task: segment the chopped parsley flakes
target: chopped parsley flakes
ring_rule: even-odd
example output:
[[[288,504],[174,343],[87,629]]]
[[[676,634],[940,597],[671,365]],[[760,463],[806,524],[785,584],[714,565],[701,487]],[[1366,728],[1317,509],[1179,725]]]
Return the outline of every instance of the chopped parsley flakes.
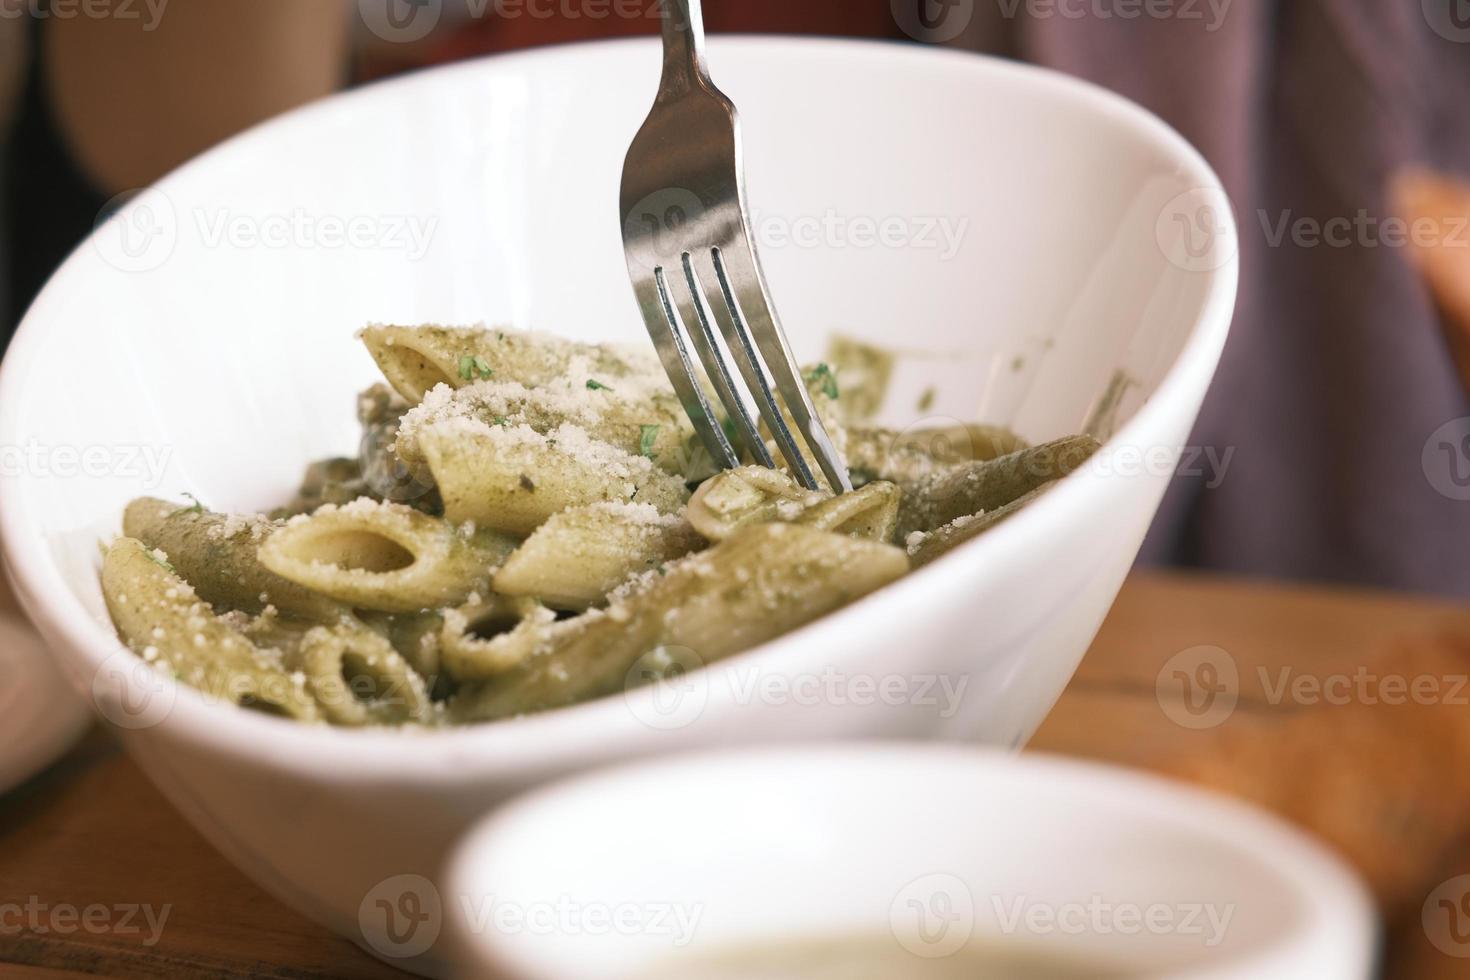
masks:
[[[659,425],[646,425],[640,425],[640,454],[650,459],[654,459],[656,455],[654,448],[660,429]]]
[[[594,391],[601,390],[612,391],[612,388],[594,379],[588,379],[586,382],[586,389]]]
[[[820,363],[803,375],[808,383],[820,385],[820,391],[827,397],[833,400],[839,399],[839,390],[836,377],[831,368],[825,363]]]
[[[473,381],[479,378],[488,379],[494,376],[493,370],[488,362],[483,357],[475,355],[463,355],[459,360],[459,374],[462,380]]]
[[[191,493],[185,492],[181,494],[193,502],[191,506],[178,508],[170,516],[187,513],[198,514],[202,514],[205,509],[202,503]]]
[[[169,561],[164,558],[159,557],[159,553],[155,550],[149,550],[144,552],[145,556],[152,562],[171,574],[177,574],[175,567]]]

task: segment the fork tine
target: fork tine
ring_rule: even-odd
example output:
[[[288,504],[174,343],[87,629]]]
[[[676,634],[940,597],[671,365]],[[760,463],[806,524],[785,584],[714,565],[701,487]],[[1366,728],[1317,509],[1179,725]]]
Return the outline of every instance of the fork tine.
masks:
[[[705,447],[709,451],[717,466],[728,469],[739,465],[738,458],[717,421],[695,373],[680,331],[680,326],[663,269],[657,267],[652,276],[638,275],[634,277],[635,292],[649,333],[679,400]]]
[[[721,401],[725,406],[728,416],[737,428],[743,444],[749,448],[753,457],[761,466],[774,469],[774,462],[749,411],[746,399],[739,394],[727,362],[720,349],[711,325],[710,316],[719,317],[718,304],[712,306],[694,266],[691,253],[685,251],[681,260],[686,283],[688,287],[694,322],[698,329],[689,329],[691,340]],[[681,304],[680,311],[686,326],[690,326],[691,320]]]
[[[708,267],[704,278],[712,284],[706,299],[730,354],[754,399],[760,414],[778,447],[798,481],[808,489],[819,489],[818,484],[780,409],[780,404],[760,363],[759,355],[751,339],[738,304],[734,303],[714,258],[717,249],[701,250],[699,264]],[[754,439],[763,444],[757,431]]]
[[[711,258],[727,303],[738,322],[743,312],[746,331],[741,341],[746,345],[753,339],[759,355],[785,402],[787,409],[834,492],[843,493],[853,490],[845,463],[818,417],[805,383],[796,367],[796,361],[769,298],[769,293],[756,254],[745,233],[743,221],[733,232],[730,249],[713,248]],[[817,487],[803,457],[799,468],[806,472],[810,487]],[[779,429],[788,430],[782,418]]]

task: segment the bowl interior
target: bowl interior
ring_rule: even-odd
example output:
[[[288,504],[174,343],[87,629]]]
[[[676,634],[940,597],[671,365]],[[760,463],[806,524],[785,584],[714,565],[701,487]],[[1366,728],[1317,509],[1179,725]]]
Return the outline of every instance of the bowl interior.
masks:
[[[811,940],[857,938],[895,946],[920,960],[954,956],[965,946],[1034,951],[1091,966],[1096,975],[1260,977],[1306,975],[1271,970],[1338,946],[1316,975],[1351,976],[1366,967],[1372,926],[1362,888],[1331,859],[1285,827],[1239,806],[1132,773],[1038,757],[1010,758],[969,750],[872,745],[701,755],[584,777],[514,803],[474,832],[458,852],[451,876],[453,919],[470,963],[516,980],[673,976],[703,955]],[[598,916],[619,927],[593,928]]]
[[[659,61],[654,44],[642,40],[492,59],[377,86],[305,109],[231,141],[123,206],[67,263],[32,309],[5,363],[0,442],[17,455],[6,468],[3,508],[12,562],[64,619],[89,612],[99,652],[108,630],[96,580],[97,540],[115,532],[128,498],[191,492],[215,509],[261,510],[289,496],[308,460],[356,451],[355,394],[376,376],[352,333],[369,321],[509,324],[591,340],[644,341],[625,273],[616,203],[622,157],[652,98]],[[1161,218],[1180,195],[1213,180],[1199,158],[1162,125],[1110,95],[1043,72],[975,57],[886,45],[729,38],[713,43],[712,71],[742,110],[755,230],[776,302],[800,356],[818,359],[834,331],[902,350],[884,420],[897,426],[956,417],[1010,424],[1032,440],[1075,432],[1106,402],[1126,422],[1157,388],[1226,279],[1169,259],[1160,244]],[[677,221],[678,194],[649,206],[657,220]]]

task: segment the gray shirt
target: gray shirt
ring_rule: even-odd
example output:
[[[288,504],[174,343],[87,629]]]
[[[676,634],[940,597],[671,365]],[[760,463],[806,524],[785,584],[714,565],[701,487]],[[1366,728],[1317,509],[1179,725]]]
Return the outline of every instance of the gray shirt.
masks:
[[[947,8],[968,22],[955,44],[1057,67],[1120,92],[1160,113],[1206,154],[1228,185],[1241,229],[1242,293],[1231,340],[1194,436],[1196,445],[1235,453],[1217,487],[1202,479],[1177,478],[1145,547],[1145,558],[1264,576],[1343,581],[1470,596],[1470,401],[1452,360],[1444,324],[1393,225],[1388,183],[1401,168],[1422,164],[1470,178],[1470,3],[1452,0],[976,0]],[[1470,230],[1446,227],[1447,246],[1470,248]]]

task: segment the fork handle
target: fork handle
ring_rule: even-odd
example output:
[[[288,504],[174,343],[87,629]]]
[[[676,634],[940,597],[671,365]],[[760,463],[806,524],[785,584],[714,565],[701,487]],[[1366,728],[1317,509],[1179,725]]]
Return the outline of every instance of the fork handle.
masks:
[[[663,0],[663,23],[664,67],[659,100],[677,97],[689,91],[699,80],[708,81],[705,57],[705,40],[701,0]]]

